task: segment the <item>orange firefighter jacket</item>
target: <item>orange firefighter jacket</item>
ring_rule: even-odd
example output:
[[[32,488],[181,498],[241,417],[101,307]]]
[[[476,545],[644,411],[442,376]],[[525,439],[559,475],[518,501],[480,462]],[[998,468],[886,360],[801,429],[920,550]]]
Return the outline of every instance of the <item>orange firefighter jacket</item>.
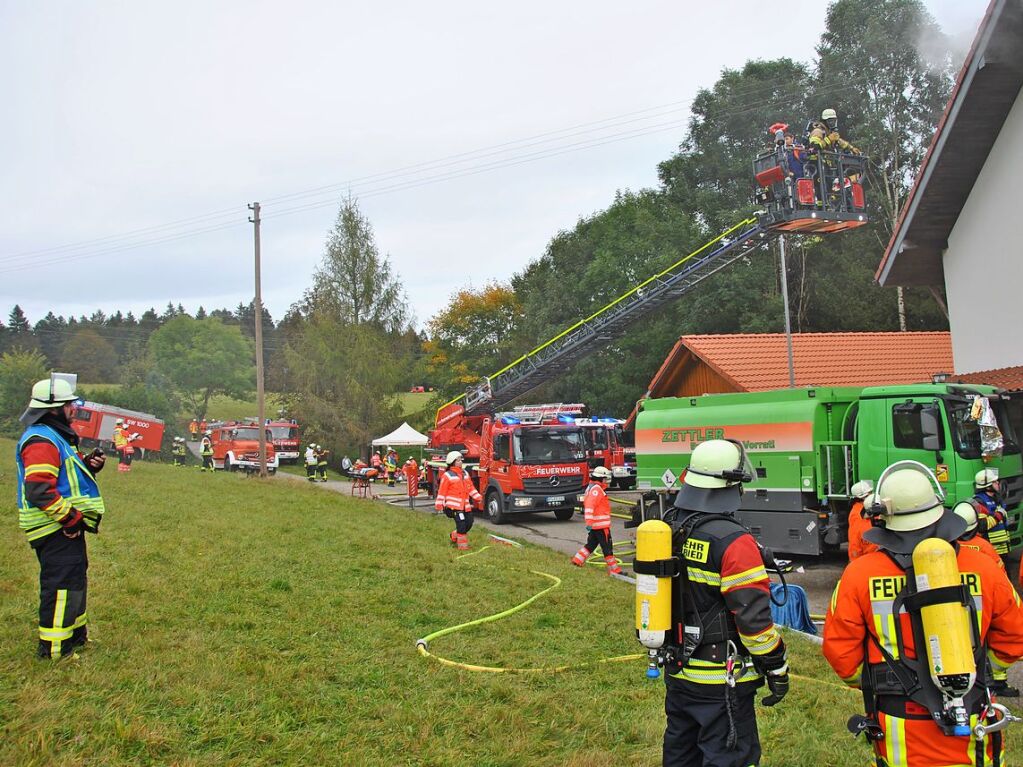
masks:
[[[851,561],[861,556],[879,550],[875,544],[863,540],[863,533],[871,528],[870,521],[863,516],[864,505],[862,501],[856,501],[851,507],[848,518],[848,557]]]
[[[960,548],[968,548],[976,550],[992,559],[1001,570],[1005,570],[1004,562],[990,542],[978,533],[974,533],[971,537],[967,538],[963,537],[958,540]]]
[[[584,517],[586,526],[596,530],[609,529],[611,524],[610,502],[602,485],[597,482],[592,482],[585,493],[584,504]]]
[[[441,477],[435,501],[435,509],[439,510],[450,509],[456,511],[472,511],[474,504],[481,505],[482,500],[469,475],[464,469],[453,467],[448,467]]]
[[[848,565],[833,593],[824,628],[823,653],[835,672],[850,686],[859,687],[865,664],[884,664],[878,643],[897,660],[899,655],[895,626],[898,621],[908,657],[916,657],[909,614],[904,611],[897,616],[892,613],[894,600],[905,584],[905,573],[883,550],[857,558]],[[972,593],[980,625],[981,640],[986,644],[988,657],[994,670],[1005,670],[1023,655],[1023,609],[1019,597],[1003,571],[987,556],[972,548],[958,547],[957,560],[962,580]],[[912,713],[908,703],[905,718],[878,711],[877,717],[885,736],[874,744],[875,752],[890,764],[917,767],[928,765],[971,765],[976,746],[970,737],[945,736],[925,711]]]

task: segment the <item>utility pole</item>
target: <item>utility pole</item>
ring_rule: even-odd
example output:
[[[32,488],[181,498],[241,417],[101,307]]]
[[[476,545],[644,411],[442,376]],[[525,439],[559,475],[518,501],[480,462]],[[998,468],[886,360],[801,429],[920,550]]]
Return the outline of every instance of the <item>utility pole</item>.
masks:
[[[255,337],[257,401],[259,438],[259,476],[264,478],[268,476],[267,467],[264,372],[262,329],[261,274],[260,261],[260,202],[255,202],[247,207],[254,213],[248,220],[254,224],[255,289],[254,307],[255,311]]]
[[[785,251],[785,238],[782,234],[778,239],[780,259],[781,285],[783,301],[789,377],[789,388],[795,388],[795,378],[793,348],[787,282],[787,271]]]

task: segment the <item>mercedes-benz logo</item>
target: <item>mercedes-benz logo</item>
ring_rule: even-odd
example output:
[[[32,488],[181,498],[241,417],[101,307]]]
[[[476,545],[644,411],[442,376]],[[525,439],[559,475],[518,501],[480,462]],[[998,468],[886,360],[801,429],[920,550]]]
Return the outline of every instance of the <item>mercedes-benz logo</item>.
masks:
[[[553,475],[550,480],[549,483],[552,487],[557,487],[560,483],[559,476]]]

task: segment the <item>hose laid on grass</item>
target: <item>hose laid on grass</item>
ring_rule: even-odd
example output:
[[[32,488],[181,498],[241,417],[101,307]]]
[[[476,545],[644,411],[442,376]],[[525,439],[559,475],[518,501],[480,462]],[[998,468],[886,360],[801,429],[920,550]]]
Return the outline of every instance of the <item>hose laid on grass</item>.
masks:
[[[541,571],[531,570],[530,572],[548,579],[552,584],[519,604],[504,611],[436,631],[416,641],[417,652],[424,657],[431,658],[444,665],[470,671],[493,673],[558,673],[575,669],[611,663],[637,660],[647,657],[643,654],[634,654],[605,658],[593,661],[555,666],[528,668],[508,668],[478,665],[458,662],[430,653],[428,649],[429,642],[441,637],[472,627],[496,621],[513,615],[560,586],[562,582],[558,577]]]

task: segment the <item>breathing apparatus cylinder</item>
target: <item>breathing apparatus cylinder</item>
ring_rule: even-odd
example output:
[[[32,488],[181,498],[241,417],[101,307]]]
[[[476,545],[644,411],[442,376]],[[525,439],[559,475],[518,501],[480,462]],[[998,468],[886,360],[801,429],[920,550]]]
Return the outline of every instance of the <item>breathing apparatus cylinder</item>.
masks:
[[[920,614],[926,646],[926,653],[931,679],[947,698],[946,711],[956,720],[955,735],[969,735],[969,719],[962,702],[963,696],[970,691],[976,680],[976,666],[971,638],[969,609],[957,600],[950,600],[920,607]],[[915,546],[912,556],[918,594],[946,587],[958,587],[962,583],[954,549],[948,542],[937,538],[927,538]]]
[[[639,641],[647,648],[650,661],[647,671],[647,677],[654,678],[659,676],[657,665],[657,652],[665,643],[671,628],[672,606],[672,577],[648,571],[658,569],[658,565],[672,559],[672,531],[669,525],[660,520],[647,520],[637,527],[636,548],[634,568],[636,575],[636,631]],[[660,573],[667,573],[662,567]]]

